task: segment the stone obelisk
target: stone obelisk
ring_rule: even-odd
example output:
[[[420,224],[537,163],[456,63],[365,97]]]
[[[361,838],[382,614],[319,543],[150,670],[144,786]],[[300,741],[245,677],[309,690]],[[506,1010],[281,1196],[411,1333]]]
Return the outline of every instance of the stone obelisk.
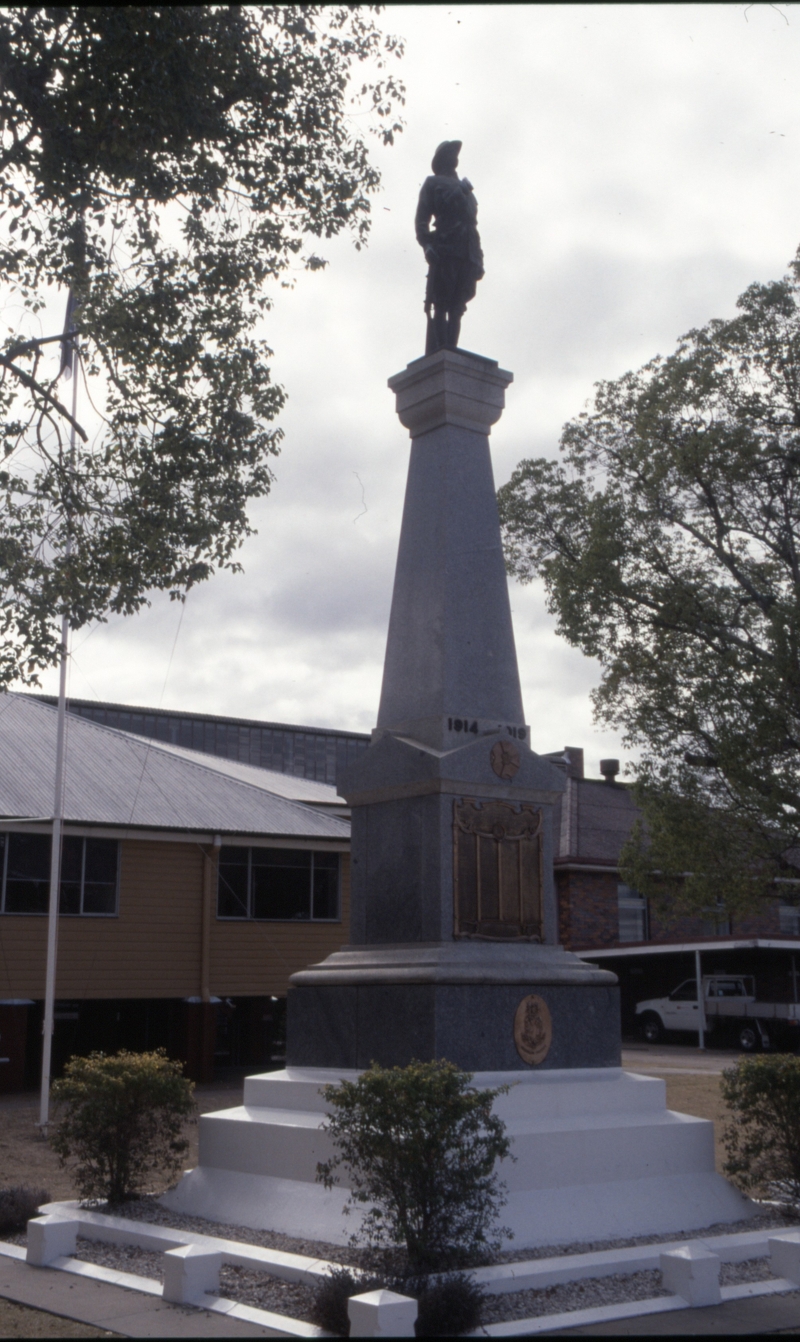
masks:
[[[295,1235],[344,1244],[357,1218],[342,1218],[348,1190],[321,1187],[317,1163],[332,1155],[323,1087],[374,1062],[389,1065],[445,1058],[472,1072],[480,1086],[510,1083],[494,1104],[514,1141],[504,1216],[518,1247],[678,1231],[743,1217],[743,1198],[714,1171],[713,1124],[667,1111],[663,1081],[622,1073],[617,980],[558,947],[551,811],[565,785],[562,772],[533,753],[523,711],[489,446],[512,376],[491,360],[457,349],[461,317],[484,270],[472,186],[456,174],[460,141],[440,144],[420,193],[415,232],[428,260],[426,355],[389,380],[412,445],[378,720],[371,746],[338,783],[352,810],[351,945],[290,979],[286,1069],[245,1079],[243,1106],[200,1118],[199,1162],[163,1200],[176,1211]]]
[[[347,1069],[444,1057],[474,1072],[619,1066],[619,1009],[615,976],[587,965],[557,945],[557,913],[553,878],[552,807],[565,785],[562,771],[533,753],[524,716],[489,446],[490,428],[499,420],[512,376],[491,360],[458,350],[443,349],[413,362],[389,382],[412,444],[377,725],[369,749],[338,783],[352,810],[351,945],[292,978],[288,1000],[288,1065]]]

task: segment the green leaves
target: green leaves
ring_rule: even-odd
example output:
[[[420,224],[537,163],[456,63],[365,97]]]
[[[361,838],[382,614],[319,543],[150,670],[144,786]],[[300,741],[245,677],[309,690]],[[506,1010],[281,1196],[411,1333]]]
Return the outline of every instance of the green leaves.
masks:
[[[505,1200],[493,1167],[511,1151],[503,1121],[492,1112],[493,1102],[508,1087],[479,1091],[470,1088],[471,1075],[444,1061],[425,1063],[415,1061],[406,1067],[385,1069],[374,1064],[356,1080],[325,1087],[322,1093],[332,1112],[324,1127],[337,1150],[334,1159],[318,1165],[318,1177],[330,1189],[337,1181],[337,1169],[346,1168],[351,1191],[349,1204],[368,1207],[361,1229],[353,1238],[381,1251],[402,1247],[412,1274],[473,1263],[495,1245],[495,1236],[505,1233],[496,1226],[497,1215]]]
[[[783,1054],[740,1059],[735,1067],[722,1073],[721,1095],[731,1111],[731,1121],[726,1127],[723,1137],[727,1155],[725,1173],[744,1190],[797,1205],[800,1195],[800,1057]]]
[[[626,744],[641,751],[638,798],[645,811],[645,829],[625,855],[627,876],[649,894],[665,894],[697,910],[718,899],[742,908],[769,894],[800,829],[800,253],[783,281],[750,287],[739,301],[739,316],[687,333],[674,354],[597,387],[593,408],[563,428],[560,462],[523,461],[499,496],[509,570],[524,582],[541,575],[562,636],[601,663],[602,679],[593,697],[598,720],[623,732]]]
[[[56,1108],[56,1124],[50,1141],[62,1164],[73,1162],[75,1177],[83,1199],[103,1198],[114,1206],[142,1191],[148,1178],[178,1173],[189,1145],[183,1134],[184,1123],[194,1113],[193,1084],[184,1077],[181,1063],[168,1060],[163,1048],[154,1052],[137,1054],[123,1051],[111,1057],[98,1053],[73,1058],[66,1064],[64,1077],[53,1084],[52,1093]]]
[[[314,254],[301,261],[306,238],[333,237],[346,228],[360,246],[369,229],[369,197],[380,181],[351,117],[349,83],[355,65],[366,65],[367,127],[390,140],[403,91],[386,68],[403,50],[356,6],[199,6],[12,8],[0,13],[0,271],[14,314],[40,311],[47,295],[74,290],[82,367],[80,430],[72,445],[64,392],[52,385],[47,343],[12,329],[0,360],[0,438],[7,468],[0,482],[0,559],[6,613],[0,632],[0,688],[16,678],[28,683],[58,656],[58,617],[66,611],[74,628],[113,612],[132,614],[159,588],[178,598],[220,567],[236,568],[235,553],[248,533],[247,504],[269,492],[282,432],[273,426],[286,396],[270,379],[270,348],[254,331],[270,303],[269,285],[301,265],[315,270],[325,263]]]

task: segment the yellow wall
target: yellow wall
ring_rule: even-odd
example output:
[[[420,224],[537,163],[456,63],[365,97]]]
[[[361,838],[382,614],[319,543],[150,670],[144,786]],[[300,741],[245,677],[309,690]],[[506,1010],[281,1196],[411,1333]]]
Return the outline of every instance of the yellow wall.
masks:
[[[182,842],[126,840],[121,843],[119,915],[114,918],[60,918],[56,996],[61,999],[175,997],[198,995],[201,990],[201,933],[204,854],[200,845]],[[217,996],[284,995],[290,973],[331,953],[349,939],[349,855],[342,855],[342,923],[220,923],[216,918],[216,888],[210,927],[210,991]],[[44,989],[47,920],[44,916],[0,915],[0,998],[43,998]]]

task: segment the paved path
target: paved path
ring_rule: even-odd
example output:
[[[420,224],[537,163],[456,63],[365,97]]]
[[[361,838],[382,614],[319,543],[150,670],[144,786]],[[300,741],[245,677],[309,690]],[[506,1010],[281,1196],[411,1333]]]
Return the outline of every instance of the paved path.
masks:
[[[639,1336],[758,1335],[784,1333],[800,1333],[800,1291],[785,1295],[732,1301],[721,1305],[573,1328],[538,1335],[542,1337],[599,1336]]]
[[[0,1297],[132,1338],[201,1337],[261,1337],[274,1336],[273,1332],[258,1325],[219,1317],[194,1308],[186,1308],[170,1304],[159,1297],[142,1295],[111,1284],[80,1278],[56,1270],[32,1267],[21,1261],[0,1257]]]

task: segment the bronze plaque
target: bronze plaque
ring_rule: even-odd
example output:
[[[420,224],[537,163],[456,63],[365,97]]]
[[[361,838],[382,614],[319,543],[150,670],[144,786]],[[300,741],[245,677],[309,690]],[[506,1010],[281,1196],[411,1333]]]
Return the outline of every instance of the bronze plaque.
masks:
[[[552,1040],[552,1020],[546,1002],[538,995],[528,995],[518,1004],[514,1019],[514,1040],[517,1051],[524,1062],[529,1065],[536,1065],[542,1063],[548,1054]]]
[[[541,811],[525,804],[518,808],[505,801],[486,801],[481,804],[471,798],[454,801],[454,873],[455,935],[496,939],[523,938],[538,942],[542,935],[542,882]]]
[[[496,775],[502,779],[507,780],[512,780],[520,768],[521,760],[519,751],[511,742],[499,741],[494,744],[490,752],[490,760],[491,766]]]

